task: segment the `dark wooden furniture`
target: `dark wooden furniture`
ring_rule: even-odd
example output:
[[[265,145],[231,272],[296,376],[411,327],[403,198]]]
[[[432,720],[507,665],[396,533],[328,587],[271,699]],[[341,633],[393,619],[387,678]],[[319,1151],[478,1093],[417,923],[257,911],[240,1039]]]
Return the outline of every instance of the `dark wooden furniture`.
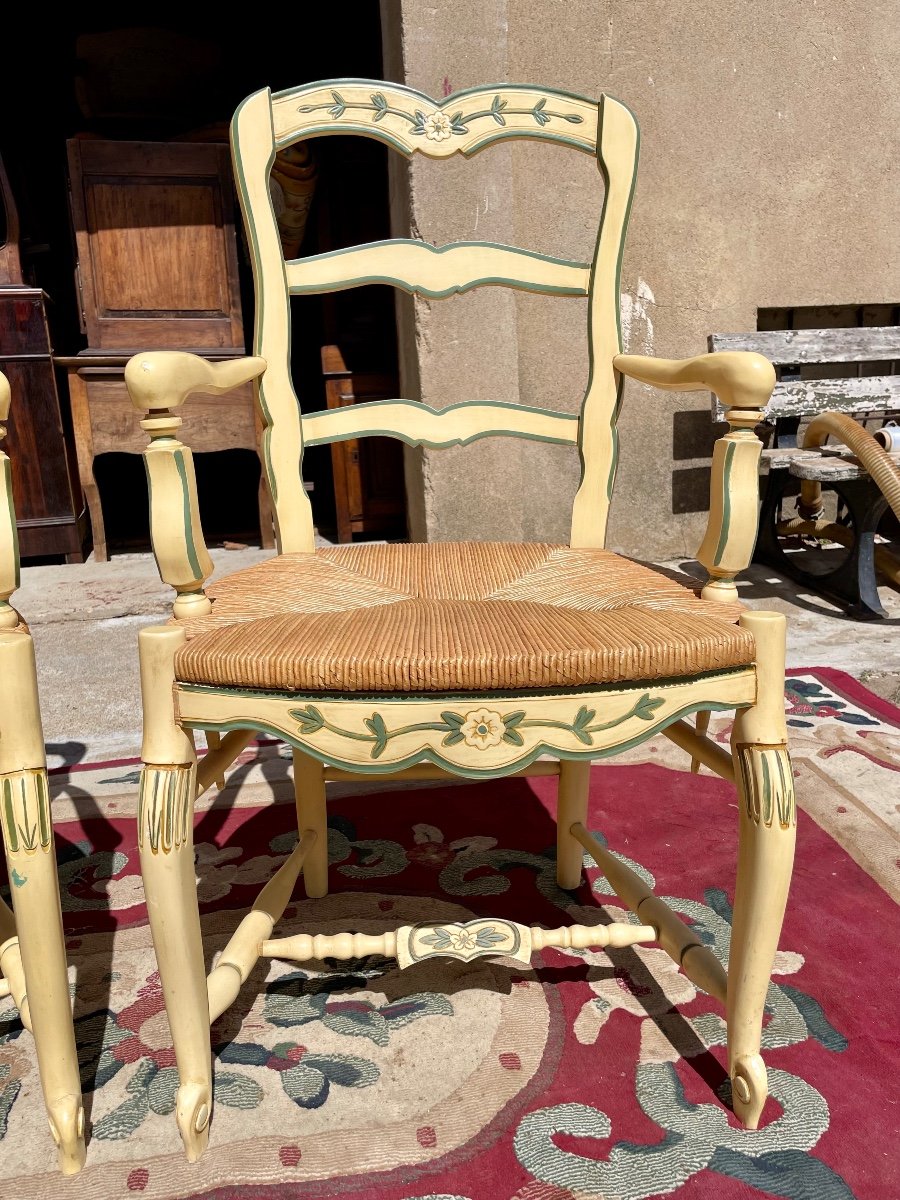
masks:
[[[214,362],[245,353],[234,217],[233,185],[228,147],[223,143],[111,141],[83,138],[68,141],[72,217],[76,236],[82,329],[89,345],[79,355],[57,360],[67,369],[80,477],[90,511],[97,560],[108,558],[102,509],[93,469],[95,456],[110,451],[141,453],[147,442],[124,385],[124,365],[138,349],[188,349]],[[239,448],[257,450],[259,429],[250,384],[223,397],[203,399],[192,409],[190,437],[194,451],[211,452]],[[274,545],[270,505],[261,482],[259,504],[262,545]]]
[[[900,414],[900,374],[865,374],[888,367],[900,359],[900,326],[763,331],[709,336],[709,350],[753,350],[766,356],[775,365],[779,377],[766,416],[771,428],[771,446],[762,452],[768,472],[762,496],[759,531],[753,561],[767,565],[814,592],[835,601],[857,620],[887,617],[878,595],[876,564],[876,534],[889,505],[858,459],[837,447],[797,450],[799,425],[826,411],[846,413],[859,421],[882,423]],[[814,479],[833,492],[834,524],[847,528],[840,544],[827,539],[785,534],[785,517],[798,515],[790,510],[801,479]],[[724,412],[714,398],[713,419],[724,420]],[[833,377],[836,370],[853,370],[855,374]],[[809,377],[831,371],[830,378]]]
[[[19,231],[17,210],[7,176],[0,161],[0,201],[5,219],[5,241],[0,248],[0,370],[6,375],[17,398],[8,423],[9,451],[17,466],[12,480],[21,558],[64,555],[69,562],[82,562],[86,532],[86,518],[75,466],[72,442],[64,421],[53,360],[47,293],[24,280],[18,243]]]
[[[339,543],[352,542],[354,533],[403,535],[405,522],[405,499],[403,449],[401,443],[392,438],[367,438],[362,440],[335,441],[331,443],[337,535]],[[359,403],[394,398],[399,395],[396,375],[386,372],[351,371],[346,364],[339,346],[325,345],[321,352],[327,407],[331,409]]]

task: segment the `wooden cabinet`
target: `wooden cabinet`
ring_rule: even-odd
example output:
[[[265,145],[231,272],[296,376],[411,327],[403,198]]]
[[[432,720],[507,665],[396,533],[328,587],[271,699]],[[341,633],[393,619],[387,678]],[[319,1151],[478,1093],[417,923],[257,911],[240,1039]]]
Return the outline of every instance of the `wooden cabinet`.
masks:
[[[102,508],[93,468],[95,456],[109,451],[140,452],[148,442],[124,385],[124,366],[140,350],[185,349],[215,361],[245,353],[239,280],[233,186],[228,146],[223,143],[108,141],[85,138],[69,140],[70,201],[77,248],[81,324],[89,346],[78,355],[59,360],[67,369],[81,483],[90,509],[96,558],[107,558]],[[185,435],[195,453],[241,448],[257,450],[259,432],[250,385],[222,397],[193,397],[186,413]],[[259,510],[263,546],[273,545],[271,510],[261,483]]]
[[[8,425],[8,450],[13,466],[13,490],[21,558],[65,555],[68,561],[83,562],[86,520],[69,438],[63,422],[47,317],[47,296],[42,290],[23,286],[0,286],[0,369],[9,379],[13,398]]]
[[[86,527],[83,501],[78,484],[71,437],[63,417],[52,355],[51,333],[48,318],[48,296],[41,288],[29,285],[24,279],[19,248],[19,228],[17,208],[3,165],[0,160],[0,214],[5,237],[0,247],[0,370],[8,377],[12,391],[7,447],[12,461],[14,503],[17,516],[19,548],[22,559],[64,555],[70,561],[82,561]]]
[[[333,442],[331,446],[338,542],[352,542],[354,533],[405,536],[405,500],[403,446],[397,439],[377,437]],[[322,347],[322,365],[326,388],[327,408],[337,408],[352,404],[395,398],[398,394],[396,375],[389,372],[349,371],[339,347],[334,344]]]

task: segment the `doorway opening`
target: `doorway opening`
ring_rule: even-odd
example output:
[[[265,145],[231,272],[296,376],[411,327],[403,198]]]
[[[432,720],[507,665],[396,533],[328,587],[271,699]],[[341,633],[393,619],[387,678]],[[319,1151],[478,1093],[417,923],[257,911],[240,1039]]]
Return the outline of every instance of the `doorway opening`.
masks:
[[[0,138],[0,152],[19,214],[21,256],[27,280],[50,296],[50,328],[69,463],[41,461],[42,473],[71,471],[83,432],[71,416],[70,383],[73,373],[86,382],[86,409],[101,450],[91,463],[111,552],[146,549],[150,542],[146,486],[134,421],[117,361],[145,349],[193,349],[221,358],[250,351],[254,305],[249,260],[236,202],[231,196],[233,255],[205,265],[222,275],[198,281],[204,262],[156,261],[143,279],[121,281],[135,255],[112,262],[113,237],[95,240],[99,187],[109,208],[127,222],[145,163],[164,159],[167,146],[193,146],[208,159],[210,146],[227,146],[229,119],[241,100],[261,86],[279,90],[321,78],[384,77],[378,0],[355,7],[352,21],[339,8],[302,8],[288,31],[276,23],[220,23],[190,17],[153,24],[92,20],[76,12],[50,23],[21,17],[16,42],[41,46],[40,102],[28,103],[34,81],[27,54],[15,54],[6,71],[10,94],[21,98],[16,120]],[[277,161],[271,184],[285,244],[296,258],[390,236],[387,147],[363,137],[312,138],[293,161]],[[303,411],[399,393],[394,290],[372,286],[329,295],[296,297],[292,304],[292,370]],[[311,449],[304,458],[304,473],[317,529],[326,540],[406,537],[406,506],[400,445],[387,438]],[[195,453],[201,516],[208,542],[260,543],[259,463],[249,436],[230,449],[206,447],[187,403],[182,434]],[[73,197],[72,162],[75,143],[102,158],[100,143],[109,144],[104,175],[79,212]],[[206,320],[211,302],[195,298],[198,294],[219,296],[227,317],[213,347],[196,343],[197,313]],[[179,190],[156,179],[144,230]],[[129,320],[141,306],[142,336],[129,343]],[[223,215],[212,199],[209,220],[218,237]],[[187,152],[188,167],[178,168],[185,187],[193,181]],[[179,216],[163,215],[159,222],[176,230]],[[152,288],[163,287],[163,300],[153,306]]]

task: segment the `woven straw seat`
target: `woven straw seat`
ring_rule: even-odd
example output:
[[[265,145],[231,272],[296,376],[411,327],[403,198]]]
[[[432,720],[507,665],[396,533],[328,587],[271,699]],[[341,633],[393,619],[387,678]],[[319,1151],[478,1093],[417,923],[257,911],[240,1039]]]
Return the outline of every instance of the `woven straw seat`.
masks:
[[[440,543],[348,546],[280,556],[226,578],[211,588],[212,615],[183,622],[189,639],[176,658],[176,677],[184,682],[296,692],[440,692],[554,688],[677,677],[752,663],[754,639],[733,623],[738,612],[703,600],[669,577],[610,552],[536,544],[488,543]]]

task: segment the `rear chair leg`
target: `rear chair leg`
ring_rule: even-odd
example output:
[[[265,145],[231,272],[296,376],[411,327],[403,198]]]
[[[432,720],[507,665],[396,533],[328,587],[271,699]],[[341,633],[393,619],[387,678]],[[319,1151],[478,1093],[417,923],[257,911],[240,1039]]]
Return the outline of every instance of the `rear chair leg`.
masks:
[[[726,1006],[729,1064],[735,1113],[747,1129],[756,1129],[768,1093],[767,1074],[760,1052],[764,1007],[781,929],[791,877],[796,831],[796,806],[784,711],[785,619],[780,613],[752,612],[741,616],[740,625],[754,636],[756,642],[757,704],[737,713],[732,736],[732,750],[739,796],[739,851]]]
[[[306,892],[309,898],[320,898],[328,895],[328,849],[326,795],[323,763],[295,748],[293,752],[294,782],[298,830],[298,835],[302,837],[304,832],[310,830],[316,834],[316,841],[304,860],[303,873]]]
[[[145,628],[138,634],[144,719],[143,762],[138,807],[138,837],[142,875],[152,935],[179,1072],[176,1119],[189,1162],[197,1161],[207,1147],[212,1103],[212,1083],[208,993],[194,867],[193,814],[196,791],[196,758],[193,740],[175,723],[173,707],[174,655],[185,638],[184,630],[174,625]]]
[[[587,820],[591,762],[587,761],[562,760],[560,764],[558,792],[557,839],[557,882],[561,889],[575,891],[581,884],[584,848],[569,832],[574,824],[581,824],[587,827]]]
[[[20,1004],[24,1016],[29,1015],[37,1052],[41,1084],[52,1135],[58,1147],[59,1168],[64,1174],[76,1174],[85,1162],[84,1115],[73,1025],[42,730],[32,638],[22,631],[0,632],[0,809],[25,992]]]

